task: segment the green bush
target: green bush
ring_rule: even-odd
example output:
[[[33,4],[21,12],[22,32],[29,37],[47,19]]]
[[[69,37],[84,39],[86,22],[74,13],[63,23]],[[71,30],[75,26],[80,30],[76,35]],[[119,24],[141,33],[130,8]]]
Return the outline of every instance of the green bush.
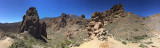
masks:
[[[12,39],[17,38],[14,34],[10,33],[6,33],[4,34],[8,37],[14,38]]]
[[[141,36],[140,36],[132,37],[137,40],[141,40],[145,38],[146,37],[148,37],[148,35],[143,35]]]
[[[72,42],[68,40],[63,40],[65,41],[56,45],[56,48],[70,48],[68,47]]]
[[[15,41],[17,42],[13,42],[11,46],[8,48],[33,48],[32,45],[28,44],[27,44],[23,41]]]
[[[145,45],[144,44],[140,44],[139,47],[145,47]]]
[[[75,46],[80,46],[80,43],[76,43]]]
[[[122,40],[122,44],[127,45],[127,42],[123,41]]]

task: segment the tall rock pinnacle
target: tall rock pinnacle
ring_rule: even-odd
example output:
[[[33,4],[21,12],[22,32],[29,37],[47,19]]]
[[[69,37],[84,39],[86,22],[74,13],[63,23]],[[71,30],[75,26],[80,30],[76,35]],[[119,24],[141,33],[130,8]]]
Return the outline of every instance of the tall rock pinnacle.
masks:
[[[26,11],[26,15],[23,16],[23,20],[19,30],[18,33],[23,33],[24,31],[28,31],[30,35],[31,34],[33,37],[38,38],[41,36],[41,35],[47,38],[46,27],[46,26],[45,22],[41,23],[39,21],[39,17],[37,11],[35,7],[30,7],[29,10]]]

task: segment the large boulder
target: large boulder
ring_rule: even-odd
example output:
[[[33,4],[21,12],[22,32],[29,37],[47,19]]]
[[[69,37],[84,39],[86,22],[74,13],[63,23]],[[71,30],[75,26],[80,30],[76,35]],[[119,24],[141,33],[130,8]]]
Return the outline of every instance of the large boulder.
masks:
[[[23,33],[24,31],[28,31],[30,35],[31,35],[36,38],[40,38],[42,36],[40,35],[47,37],[46,34],[46,25],[43,21],[43,23],[40,23],[39,18],[37,11],[35,7],[30,7],[28,11],[27,9],[26,15],[23,16],[23,20],[19,30],[18,33]]]

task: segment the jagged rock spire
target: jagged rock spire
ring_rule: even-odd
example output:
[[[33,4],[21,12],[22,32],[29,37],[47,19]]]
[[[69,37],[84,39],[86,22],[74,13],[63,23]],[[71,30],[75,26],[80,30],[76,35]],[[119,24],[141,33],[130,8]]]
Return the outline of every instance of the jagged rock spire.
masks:
[[[31,34],[33,37],[37,38],[40,38],[41,36],[41,35],[47,38],[46,30],[46,26],[45,22],[41,23],[40,24],[39,17],[37,11],[35,7],[30,7],[29,10],[26,11],[26,15],[23,16],[23,20],[19,30],[18,33],[23,33],[24,31],[28,31],[30,35]]]

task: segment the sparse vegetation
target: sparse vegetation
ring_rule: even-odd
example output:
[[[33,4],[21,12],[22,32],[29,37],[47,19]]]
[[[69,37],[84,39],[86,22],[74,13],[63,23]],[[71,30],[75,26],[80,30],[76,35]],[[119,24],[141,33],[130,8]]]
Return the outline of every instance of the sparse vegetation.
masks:
[[[18,38],[12,33],[5,33],[5,35],[14,39],[14,38]]]
[[[135,32],[140,31],[136,28],[134,28],[134,31],[137,31]]]
[[[150,45],[148,44],[153,44],[153,42],[146,42],[145,44]]]
[[[75,43],[75,46],[80,46],[80,43]]]
[[[143,44],[140,44],[139,47],[143,47],[141,48],[147,47]]]
[[[122,41],[122,44],[127,45],[127,42],[126,41]]]
[[[141,36],[132,37],[136,40],[141,40],[149,36],[147,35],[143,35]]]
[[[33,48],[32,45],[28,44],[21,40],[19,41],[17,41],[13,42],[13,44],[8,48]]]
[[[68,40],[65,40],[65,41],[56,45],[56,48],[69,48],[69,46],[72,42]]]

